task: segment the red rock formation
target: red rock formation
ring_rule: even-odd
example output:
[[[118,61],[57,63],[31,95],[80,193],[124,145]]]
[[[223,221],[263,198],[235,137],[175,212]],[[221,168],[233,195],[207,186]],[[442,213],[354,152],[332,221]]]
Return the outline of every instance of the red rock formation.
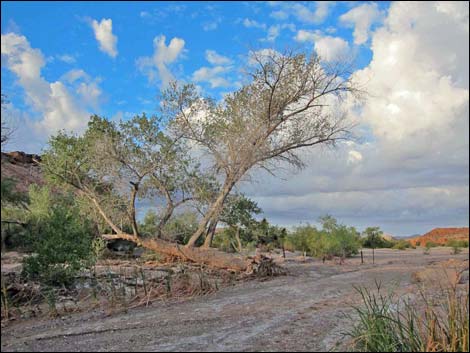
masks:
[[[411,244],[415,245],[419,242],[420,246],[425,246],[427,242],[433,242],[440,245],[444,245],[450,240],[464,240],[469,241],[469,227],[462,227],[460,228],[436,228],[425,234],[419,237],[414,238],[409,240]]]

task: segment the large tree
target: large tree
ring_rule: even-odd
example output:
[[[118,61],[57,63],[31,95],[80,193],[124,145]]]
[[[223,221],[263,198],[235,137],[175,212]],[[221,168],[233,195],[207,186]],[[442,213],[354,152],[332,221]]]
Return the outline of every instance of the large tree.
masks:
[[[188,242],[187,246],[194,246],[198,239],[205,234],[208,223],[216,221],[223,209],[224,202],[235,185],[252,170],[257,166],[271,171],[277,162],[284,162],[301,169],[304,165],[298,152],[301,148],[322,145],[334,145],[337,141],[350,138],[351,125],[347,123],[345,115],[339,103],[347,94],[356,94],[358,91],[351,81],[351,77],[345,66],[337,63],[333,65],[325,64],[318,56],[288,52],[281,54],[273,50],[264,50],[251,53],[248,74],[251,81],[235,92],[227,95],[220,103],[199,96],[194,85],[179,86],[174,83],[164,96],[163,105],[166,113],[171,120],[172,131],[177,135],[191,141],[211,155],[214,169],[220,172],[222,181],[217,196],[202,219],[197,230]]]
[[[339,103],[345,95],[357,92],[351,81],[350,74],[340,65],[327,65],[314,55],[310,56],[288,52],[283,54],[270,50],[252,53],[248,70],[248,82],[240,89],[226,96],[221,103],[199,96],[194,85],[172,83],[162,98],[162,114],[160,118],[137,117],[128,122],[117,125],[104,119],[93,117],[85,134],[79,137],[62,133],[52,138],[44,162],[54,180],[73,187],[90,202],[114,233],[105,237],[127,239],[158,251],[219,267],[229,267],[241,270],[248,266],[245,260],[222,254],[213,249],[194,248],[207,233],[208,224],[217,224],[226,201],[234,186],[257,167],[272,171],[278,162],[285,162],[298,168],[304,167],[298,151],[302,148],[323,145],[332,147],[337,141],[350,138],[350,129]],[[208,204],[196,230],[184,247],[157,239],[164,225],[171,217],[175,208],[193,199],[204,200]],[[149,239],[140,237],[136,216],[136,200],[154,195],[164,200],[165,210],[160,218],[163,223],[156,233],[157,238]],[[188,149],[203,156],[204,174],[188,154]],[[128,220],[130,232],[117,225],[116,219],[123,216]]]

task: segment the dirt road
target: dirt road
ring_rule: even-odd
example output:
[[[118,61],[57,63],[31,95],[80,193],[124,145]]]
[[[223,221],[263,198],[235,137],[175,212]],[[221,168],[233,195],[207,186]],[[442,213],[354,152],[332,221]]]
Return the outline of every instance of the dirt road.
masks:
[[[468,261],[468,253],[451,256],[449,248],[431,249],[431,255],[423,255],[423,250],[376,250],[376,264],[360,264],[360,258],[351,259],[341,266],[331,263],[323,264],[319,261],[301,263],[289,260],[286,265],[291,274],[266,281],[251,281],[238,284],[207,296],[176,303],[155,303],[151,307],[135,309],[128,312],[107,317],[100,313],[77,314],[70,317],[52,320],[35,320],[12,323],[2,329],[2,351],[285,351],[320,351],[341,349],[345,342],[342,334],[350,323],[344,315],[352,312],[350,305],[359,303],[359,298],[352,285],[372,286],[376,280],[388,285],[398,282],[398,291],[402,293],[412,293],[416,290],[411,278],[413,272],[452,258]],[[366,261],[371,262],[370,250],[365,250]]]

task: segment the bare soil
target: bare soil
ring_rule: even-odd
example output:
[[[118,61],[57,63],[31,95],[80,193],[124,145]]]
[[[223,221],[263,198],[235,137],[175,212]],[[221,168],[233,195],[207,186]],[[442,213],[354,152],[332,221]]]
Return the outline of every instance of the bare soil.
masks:
[[[468,249],[457,255],[451,255],[451,248],[433,248],[429,255],[424,255],[422,249],[400,251],[380,249],[375,251],[376,263],[372,264],[372,252],[364,249],[365,264],[361,264],[360,257],[349,259],[342,266],[330,261],[324,264],[320,261],[309,259],[305,261],[291,254],[283,264],[289,271],[288,275],[262,281],[256,280],[239,283],[232,287],[224,288],[216,293],[183,301],[167,301],[109,316],[99,311],[75,314],[55,319],[34,319],[12,322],[2,328],[1,351],[320,351],[344,349],[348,343],[343,334],[352,323],[345,315],[354,313],[351,306],[360,304],[360,299],[353,286],[373,286],[376,281],[387,287],[394,286],[399,294],[412,296],[417,293],[416,273],[429,272],[439,277],[440,267],[458,264],[467,268],[466,281],[463,285],[468,286]]]

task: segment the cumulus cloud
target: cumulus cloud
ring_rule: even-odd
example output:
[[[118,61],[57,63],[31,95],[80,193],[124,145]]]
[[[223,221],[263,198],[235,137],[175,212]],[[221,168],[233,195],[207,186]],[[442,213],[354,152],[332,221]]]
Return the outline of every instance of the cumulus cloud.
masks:
[[[34,111],[40,115],[40,120],[29,121],[27,125],[34,125],[34,130],[37,135],[36,138],[43,141],[50,134],[60,129],[72,130],[79,132],[86,126],[89,114],[86,110],[87,105],[97,105],[101,91],[96,82],[92,80],[83,70],[74,70],[63,76],[60,81],[49,82],[41,75],[41,71],[45,65],[45,60],[41,51],[31,47],[29,42],[25,36],[11,33],[1,35],[1,53],[6,63],[6,67],[16,75],[18,84],[24,89],[26,103],[31,106]],[[80,83],[76,96],[67,84]],[[80,98],[80,94],[84,95],[87,102]],[[22,120],[26,119],[23,114]]]
[[[220,55],[216,51],[212,50],[206,50],[205,53],[206,60],[214,66],[208,67],[204,66],[195,71],[192,76],[192,80],[195,82],[206,82],[210,84],[211,88],[228,87],[233,86],[224,76],[233,69],[232,62],[232,60],[227,57]]]
[[[266,38],[262,38],[261,41],[274,42],[279,35],[280,35],[282,30],[285,29],[289,29],[290,31],[295,32],[296,28],[294,24],[290,23],[285,23],[283,24],[278,24],[270,26],[267,30],[267,34]]]
[[[339,37],[327,36],[322,35],[320,31],[315,31],[299,30],[295,36],[295,40],[301,42],[314,42],[314,48],[318,55],[325,61],[333,61],[347,58],[348,54],[349,56],[350,49],[349,45],[347,41]]]
[[[68,64],[72,64],[76,62],[75,56],[67,54],[62,54],[64,55],[58,55],[57,58],[58,59]]]
[[[280,20],[285,20],[291,16],[304,23],[315,24],[319,24],[323,22],[328,16],[330,7],[334,5],[334,2],[328,1],[318,1],[305,5],[298,2],[270,2],[270,6],[279,7],[279,10],[272,11],[270,15],[273,18]]]
[[[370,29],[373,24],[381,20],[383,16],[376,3],[365,3],[354,8],[349,11],[341,16],[340,17],[340,22],[347,26],[355,28],[353,34],[355,44],[363,44],[368,41]]]
[[[257,22],[257,21],[246,18],[242,21],[242,24],[247,28],[257,28],[265,30],[267,26],[265,25],[267,24]]]
[[[142,57],[137,59],[136,63],[138,67],[148,78],[151,82],[155,81],[157,77],[161,80],[163,87],[166,87],[174,78],[168,67],[171,64],[177,61],[184,51],[185,41],[179,37],[172,38],[167,47],[166,38],[163,34],[155,37],[153,41],[154,51],[153,56],[149,57]]]
[[[231,64],[232,62],[229,58],[221,55],[216,52],[217,51],[211,50],[206,50],[205,53],[206,60],[211,64],[214,65],[222,65]]]
[[[118,39],[112,32],[112,19],[103,19],[99,22],[94,19],[91,23],[95,36],[95,37],[99,44],[99,49],[103,52],[114,58],[118,55],[117,47],[117,43]]]
[[[354,73],[355,80],[364,85],[370,94],[365,103],[351,111],[361,121],[360,130],[365,141],[339,145],[335,151],[315,149],[305,151],[307,169],[295,175],[288,173],[280,175],[285,179],[273,178],[261,172],[254,179],[263,183],[241,185],[241,189],[257,201],[269,217],[280,224],[295,224],[302,220],[311,222],[324,213],[331,213],[342,221],[361,227],[379,225],[387,232],[402,235],[425,232],[437,226],[468,226],[469,198],[469,100],[468,71],[469,49],[468,14],[468,3],[437,3],[397,2],[392,4],[382,26],[373,32],[371,44],[372,60],[367,67]],[[300,34],[304,40],[315,40],[314,32]]]
[[[225,73],[230,70],[226,67],[220,66],[216,66],[211,68],[207,67],[202,67],[193,73],[192,78],[195,82],[209,82],[212,88],[223,87],[227,87],[231,84],[224,78],[218,75]]]

